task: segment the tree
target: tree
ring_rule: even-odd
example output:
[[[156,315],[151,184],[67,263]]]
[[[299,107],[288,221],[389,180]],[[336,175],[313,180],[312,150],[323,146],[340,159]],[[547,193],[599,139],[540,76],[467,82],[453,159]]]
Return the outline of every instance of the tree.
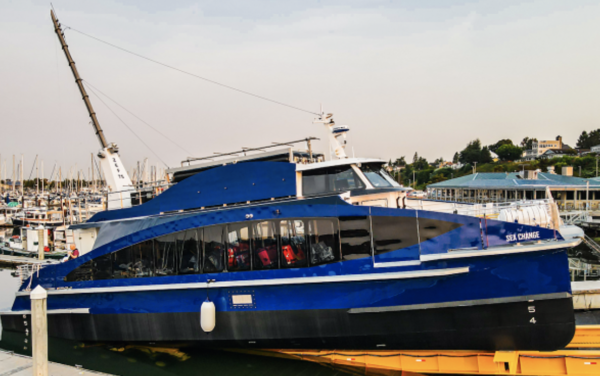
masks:
[[[501,146],[506,145],[513,145],[513,144],[512,140],[508,139],[504,139],[500,140],[494,144],[489,146],[489,150],[497,154],[498,154],[497,151]]]
[[[520,158],[522,154],[522,149],[517,146],[510,144],[505,144],[498,148],[495,152],[498,156],[500,160],[505,161],[512,161],[516,160]]]
[[[538,141],[536,138],[532,138],[526,137],[521,141],[520,146],[525,150],[531,150],[533,146],[533,142],[537,142]]]
[[[589,134],[585,131],[582,132],[578,139],[576,146],[577,148],[586,149],[591,149],[592,146],[600,145],[600,129],[597,129],[590,132]]]
[[[468,143],[465,149],[461,151],[459,157],[459,161],[464,164],[483,163],[488,163],[492,162],[492,158],[489,149],[486,147],[481,148],[481,140],[477,139]]]
[[[405,156],[401,156],[403,157],[396,159],[396,161],[394,163],[395,166],[406,166],[407,162],[406,164]]]
[[[459,163],[459,154],[460,153],[456,152],[453,157],[452,163],[453,162],[455,164]]]
[[[438,166],[445,161],[443,159],[442,157],[439,158],[434,161],[434,164]]]
[[[418,154],[416,151],[413,157],[413,164],[417,162],[419,158],[418,155]]]
[[[486,145],[486,147],[483,147],[481,152],[480,154],[480,158],[479,163],[483,164],[486,163],[490,163],[494,162],[489,149]]]

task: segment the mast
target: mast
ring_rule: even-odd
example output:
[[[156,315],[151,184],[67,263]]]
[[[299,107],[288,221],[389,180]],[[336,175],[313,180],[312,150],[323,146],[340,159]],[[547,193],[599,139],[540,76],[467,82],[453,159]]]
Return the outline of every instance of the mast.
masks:
[[[98,154],[102,171],[106,181],[108,191],[107,196],[107,210],[131,207],[131,193],[134,189],[130,178],[120,158],[117,145],[113,143],[109,144],[106,140],[81,78],[73,60],[65,40],[64,34],[58,21],[53,11],[51,9],[51,16],[54,26],[56,34],[58,37],[66,57],[91,119],[94,129],[102,148]]]
[[[93,125],[94,129],[102,148],[106,148],[109,146],[105,138],[94,110],[77,69],[71,55],[65,40],[63,32],[57,18],[51,9],[51,15],[55,30],[72,72],[75,78],[76,83],[80,91],[83,100],[86,106]]]

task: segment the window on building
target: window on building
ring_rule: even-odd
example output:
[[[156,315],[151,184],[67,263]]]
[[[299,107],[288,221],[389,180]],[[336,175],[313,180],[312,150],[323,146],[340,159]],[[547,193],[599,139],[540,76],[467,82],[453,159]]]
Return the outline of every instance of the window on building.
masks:
[[[566,191],[566,200],[574,200],[574,193],[576,192],[572,191]]]
[[[337,237],[338,237],[337,222],[331,219],[307,219],[308,227],[308,233],[310,252],[310,257],[311,265],[318,265],[336,261],[339,261],[340,255]]]
[[[178,274],[195,274],[200,272],[202,267],[200,258],[201,252],[201,244],[197,229],[191,229],[184,232],[183,239],[179,248],[178,249],[178,257],[179,263]]]
[[[251,269],[250,248],[250,226],[245,222],[244,224],[235,224],[227,226],[227,271],[238,271],[249,270]]]
[[[374,216],[372,219],[373,232],[374,252],[377,255],[386,253],[418,244],[417,222],[415,217],[410,217]]]
[[[276,221],[263,221],[253,223],[253,234],[252,247],[254,255],[253,269],[257,270],[272,269],[278,268],[278,248],[276,226]]]
[[[365,186],[358,176],[350,166],[340,166],[336,167],[332,167],[315,170],[310,170],[302,172],[302,184],[303,194],[306,196],[316,195],[334,192],[341,192],[356,189],[366,188]]]
[[[168,276],[177,274],[177,257],[175,237],[172,233],[155,239],[155,243],[154,247],[155,251],[155,264],[156,276]]]
[[[203,269],[205,273],[210,273],[221,272],[224,270],[225,250],[225,246],[223,242],[223,226],[213,226],[204,228],[203,232],[204,236],[204,265]]]
[[[286,220],[280,221],[280,225],[281,247],[282,251],[281,264],[284,267],[291,267],[295,268],[308,266],[308,250],[305,229],[305,225],[303,220],[295,219],[297,220]]]
[[[349,260],[371,256],[371,247],[370,224],[369,218],[366,216],[361,216],[357,217],[340,217],[339,220],[341,245],[342,259],[345,260]]]

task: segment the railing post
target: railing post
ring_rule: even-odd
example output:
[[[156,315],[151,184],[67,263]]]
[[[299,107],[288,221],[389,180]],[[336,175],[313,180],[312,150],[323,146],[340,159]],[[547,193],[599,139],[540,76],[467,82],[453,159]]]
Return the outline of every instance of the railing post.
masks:
[[[45,289],[39,285],[30,293],[31,305],[32,339],[33,376],[48,376],[48,349],[47,304],[47,293]]]

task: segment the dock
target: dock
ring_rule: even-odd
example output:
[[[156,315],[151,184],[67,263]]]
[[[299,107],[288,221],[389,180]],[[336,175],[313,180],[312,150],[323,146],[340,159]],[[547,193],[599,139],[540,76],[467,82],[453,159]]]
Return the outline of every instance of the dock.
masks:
[[[30,376],[32,373],[33,361],[31,357],[0,350],[0,376]],[[108,374],[85,369],[78,366],[70,366],[58,363],[49,362],[49,375],[72,376],[90,375],[107,376],[114,376]]]
[[[571,282],[572,289],[574,308],[577,310],[585,310],[600,309],[600,281],[581,281],[577,282]]]
[[[574,338],[566,349],[551,352],[523,351],[410,351],[384,350],[360,351],[334,350],[330,351],[314,350],[252,350],[232,349],[228,351],[264,356],[279,357],[314,362],[336,369],[349,371],[353,374],[379,375],[390,374],[417,374],[498,375],[520,375],[535,376],[560,375],[569,376],[600,375],[600,324],[591,326],[578,326]]]

